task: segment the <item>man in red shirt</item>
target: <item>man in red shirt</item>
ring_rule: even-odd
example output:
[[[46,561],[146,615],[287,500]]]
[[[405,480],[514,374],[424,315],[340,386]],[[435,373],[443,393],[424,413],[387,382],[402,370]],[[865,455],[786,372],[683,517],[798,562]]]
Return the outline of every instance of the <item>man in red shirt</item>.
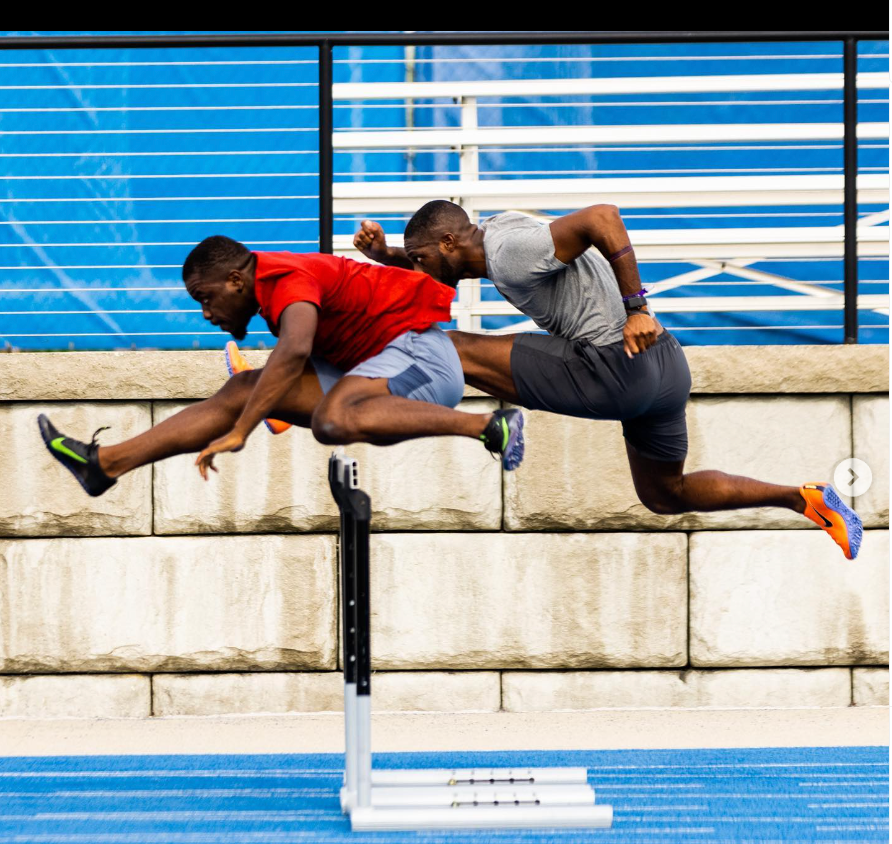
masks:
[[[331,255],[252,252],[234,240],[219,235],[202,241],[187,257],[182,274],[189,294],[201,305],[203,317],[237,339],[244,339],[250,319],[259,311],[278,340],[263,369],[237,373],[215,395],[184,410],[131,440],[112,446],[85,443],[59,433],[44,414],[37,420],[49,452],[73,473],[89,495],[102,495],[123,473],[180,453],[199,452],[196,464],[205,481],[216,454],[239,451],[257,424],[269,417],[312,429],[317,440],[328,445],[364,442],[385,445],[426,436],[458,435],[480,439],[488,450],[500,455],[505,469],[514,470],[523,457],[522,413],[515,409],[487,414],[471,414],[453,410],[463,395],[464,379],[456,348],[436,323],[449,320],[453,289],[420,272],[357,262]]]

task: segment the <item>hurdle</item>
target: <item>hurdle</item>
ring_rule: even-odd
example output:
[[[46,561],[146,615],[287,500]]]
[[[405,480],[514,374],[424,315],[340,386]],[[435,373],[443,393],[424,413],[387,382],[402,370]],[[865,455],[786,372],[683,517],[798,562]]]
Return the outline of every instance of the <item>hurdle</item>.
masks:
[[[372,766],[371,735],[370,561],[371,498],[359,488],[358,461],[335,451],[329,460],[329,484],[340,513],[339,547],[343,649],[345,734],[345,775],[340,797],[342,811],[350,817],[352,831],[399,831],[408,830],[514,828],[606,828],[612,826],[612,806],[595,803],[595,791],[588,783],[585,767],[374,770]]]

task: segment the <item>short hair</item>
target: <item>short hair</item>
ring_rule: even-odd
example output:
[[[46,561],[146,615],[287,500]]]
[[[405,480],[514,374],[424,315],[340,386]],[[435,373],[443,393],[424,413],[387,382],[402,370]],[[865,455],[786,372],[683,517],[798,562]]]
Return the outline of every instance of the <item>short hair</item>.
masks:
[[[457,231],[470,225],[470,220],[466,212],[461,206],[446,200],[433,200],[422,206],[410,219],[405,229],[404,238],[408,239],[422,235],[435,235],[444,230],[453,227]]]
[[[204,239],[195,247],[191,251],[183,264],[182,275],[184,281],[194,275],[204,276],[216,270],[235,268],[244,265],[251,252],[241,243],[225,236],[215,235]]]

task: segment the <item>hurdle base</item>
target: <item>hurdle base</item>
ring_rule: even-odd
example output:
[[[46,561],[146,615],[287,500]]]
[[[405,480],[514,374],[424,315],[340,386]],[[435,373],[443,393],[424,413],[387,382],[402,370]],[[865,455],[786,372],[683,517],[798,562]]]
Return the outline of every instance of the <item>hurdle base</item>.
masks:
[[[446,808],[389,808],[355,807],[350,814],[352,831],[396,831],[462,829],[556,828],[607,828],[611,826],[613,815],[612,807],[605,805],[583,806],[486,806]]]
[[[468,786],[508,786],[558,784],[587,784],[587,770],[583,767],[569,767],[537,768],[518,767],[514,768],[422,769],[371,769],[371,783],[373,787],[386,786],[440,786],[445,787]]]
[[[590,806],[596,803],[595,791],[590,785],[562,784],[535,786],[462,786],[448,787],[432,786],[371,788],[371,808],[409,808],[414,807],[451,808],[486,805],[499,806]],[[356,795],[351,795],[346,786],[341,788],[340,799],[342,811],[348,814],[356,805]]]

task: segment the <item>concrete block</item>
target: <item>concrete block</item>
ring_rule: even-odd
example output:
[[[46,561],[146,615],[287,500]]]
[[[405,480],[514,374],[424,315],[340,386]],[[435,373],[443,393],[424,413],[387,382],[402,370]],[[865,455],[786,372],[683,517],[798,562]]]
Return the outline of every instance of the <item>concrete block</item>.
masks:
[[[853,678],[853,703],[857,706],[889,706],[889,668],[856,668],[852,670]]]
[[[510,530],[598,529],[605,530],[662,528],[673,529],[803,528],[811,524],[800,515],[781,508],[762,508],[669,516],[651,513],[639,500],[632,482],[620,423],[574,419],[545,413],[529,413],[526,428],[527,456],[519,471],[505,475],[505,526]],[[805,482],[830,479],[838,462],[849,456],[851,448],[851,416],[848,396],[776,397],[700,397],[688,404],[689,454],[684,471],[689,473],[711,469],[773,483],[797,486]]]
[[[144,718],[150,716],[150,681],[147,676],[133,675],[39,675],[35,676],[0,676],[0,717],[44,719],[73,718]]]
[[[337,529],[337,511],[327,481],[327,462],[333,448],[317,443],[309,430],[296,428],[274,437],[264,428],[257,428],[241,453],[221,455],[214,463],[220,471],[204,483],[194,464],[194,455],[180,455],[155,465],[156,534],[314,531]],[[466,438],[444,437],[411,441],[388,447],[353,445],[346,450],[360,461],[362,487],[372,496],[374,530],[450,530],[499,529],[502,515],[500,467],[478,442]],[[487,400],[470,400],[459,405],[462,410],[479,413],[491,412],[498,404]],[[156,424],[186,406],[163,403],[155,405]]]
[[[464,669],[677,666],[686,664],[687,605],[686,538],[683,534],[543,535],[477,534],[378,535],[372,538],[372,628],[374,666],[379,669]]]
[[[151,424],[150,406],[146,404],[42,404],[20,403],[0,405],[0,435],[4,444],[0,459],[0,474],[6,481],[0,488],[0,536],[59,536],[144,535],[152,532],[151,468],[141,468],[127,475],[101,497],[91,498],[82,489],[75,478],[49,454],[38,430],[37,416],[44,412],[63,434],[90,442],[94,431],[107,424],[113,429],[100,433],[100,442],[107,444],[127,439],[149,428]]]
[[[504,672],[503,677],[503,708],[508,711],[577,710],[603,708],[668,708],[731,707],[735,708],[849,706],[851,696],[849,670],[844,668],[822,669],[754,669],[703,671],[638,671]]]
[[[343,675],[338,672],[254,672],[250,673],[179,674],[158,674],[153,678],[154,712],[155,716],[203,716],[232,714],[343,711]]]
[[[853,456],[865,461],[870,467],[873,477],[872,483],[867,492],[857,497],[853,504],[867,527],[889,527],[889,499],[890,477],[889,441],[890,421],[888,396],[877,395],[861,396],[852,396],[853,424]]]
[[[713,393],[778,393],[797,394],[820,393],[888,393],[889,377],[889,347],[885,345],[853,345],[790,346],[774,345],[750,346],[687,346],[685,351],[692,374],[692,392],[696,394]]]
[[[21,401],[160,400],[186,400],[206,398],[219,390],[228,377],[222,350],[161,351],[157,350],[133,351],[94,351],[0,354],[0,401]],[[262,368],[271,350],[249,350],[244,352],[246,358],[255,367]],[[466,397],[483,396],[479,391],[466,387]]]
[[[335,544],[334,537],[259,537],[18,540],[0,542],[0,673],[154,672],[208,670],[333,669],[336,663],[337,623]]]
[[[377,711],[418,711],[441,712],[481,711],[499,711],[501,703],[500,676],[497,672],[476,671],[468,672],[443,672],[409,671],[405,672],[375,672],[373,679],[373,709]]]
[[[823,530],[808,531],[710,532],[692,534],[690,550],[690,598],[691,664],[700,667],[861,665],[888,663],[888,560],[888,531],[866,531],[858,561],[849,562]]]

